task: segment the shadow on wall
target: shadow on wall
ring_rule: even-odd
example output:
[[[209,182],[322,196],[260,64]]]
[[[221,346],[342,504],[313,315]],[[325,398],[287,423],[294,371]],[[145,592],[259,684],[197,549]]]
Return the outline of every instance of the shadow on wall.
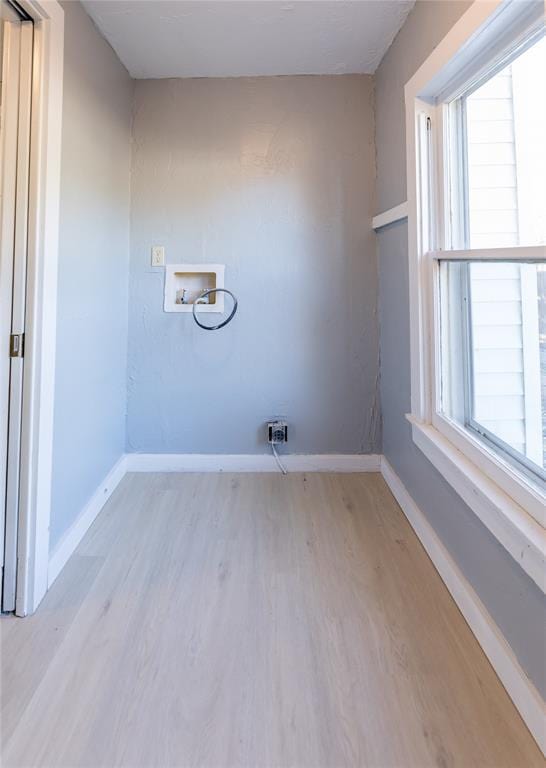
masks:
[[[369,76],[207,80],[137,81],[133,144],[128,421],[128,450],[151,452],[253,453],[267,450],[260,427],[269,417],[283,414],[291,423],[290,450],[294,452],[367,452],[379,450],[377,430],[373,417],[378,369],[375,242],[371,227],[374,175],[372,88]],[[152,244],[165,245],[167,263],[214,262],[226,264],[226,285],[239,297],[239,313],[232,324],[219,332],[201,332],[189,316],[163,313],[163,272],[149,266]]]

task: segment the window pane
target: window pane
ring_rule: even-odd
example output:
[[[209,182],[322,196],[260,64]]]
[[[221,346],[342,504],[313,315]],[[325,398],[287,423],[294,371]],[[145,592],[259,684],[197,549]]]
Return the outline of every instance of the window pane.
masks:
[[[509,65],[492,77],[464,100],[466,123],[468,203],[467,239],[470,248],[482,248],[524,245],[538,245],[546,243],[546,103],[546,37],[542,37]]]
[[[448,416],[467,428],[506,458],[520,463],[540,476],[545,467],[546,429],[546,265],[499,262],[445,263],[441,267],[442,280],[441,303],[442,330],[442,408]]]

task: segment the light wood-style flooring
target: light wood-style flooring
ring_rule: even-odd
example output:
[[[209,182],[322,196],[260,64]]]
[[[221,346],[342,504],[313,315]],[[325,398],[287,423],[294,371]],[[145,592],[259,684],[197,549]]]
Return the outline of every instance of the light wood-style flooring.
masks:
[[[295,474],[291,475],[159,474],[126,476],[33,617],[0,620],[1,640],[3,766],[172,767],[378,768],[484,768],[543,768],[541,754],[380,475]]]

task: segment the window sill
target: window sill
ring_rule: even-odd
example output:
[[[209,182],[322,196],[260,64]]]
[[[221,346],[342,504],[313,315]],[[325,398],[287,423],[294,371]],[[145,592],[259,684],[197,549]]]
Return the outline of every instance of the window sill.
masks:
[[[518,504],[432,425],[423,423],[411,415],[406,415],[412,426],[412,435],[415,443],[439,472],[534,582],[545,592],[545,574],[546,532],[523,507]]]

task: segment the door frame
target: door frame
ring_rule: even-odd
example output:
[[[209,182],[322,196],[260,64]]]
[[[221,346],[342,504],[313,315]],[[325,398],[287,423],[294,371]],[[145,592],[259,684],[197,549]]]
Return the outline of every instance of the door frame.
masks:
[[[1,375],[2,421],[1,438],[1,471],[0,488],[3,498],[3,539],[2,610],[15,610],[18,531],[20,452],[24,362],[23,353],[12,353],[12,341],[17,337],[22,351],[24,347],[27,254],[28,202],[29,182],[32,85],[32,68],[34,24],[24,17],[12,23],[8,21],[3,29],[6,52],[3,62],[6,66],[5,98],[2,107],[2,118],[5,123],[2,139],[3,166],[2,243],[3,255],[0,259],[0,276],[3,302],[2,335],[3,362]]]
[[[46,593],[49,556],[49,529],[51,505],[52,458],[55,368],[61,152],[64,33],[64,11],[57,0],[16,0],[34,22],[34,34],[29,189],[27,268],[27,293],[20,472],[17,584],[15,613],[20,617],[33,613]]]
[[[21,19],[14,10],[12,19],[7,18],[2,28],[2,68],[1,143],[1,163],[2,177],[0,181],[2,198],[0,216],[0,319],[2,354],[0,369],[0,491],[2,498],[0,505],[0,566],[2,566],[2,593],[0,597],[3,602],[3,579],[7,502],[7,492],[9,400],[11,369],[10,350],[12,322],[13,254],[15,243],[15,228],[19,100]],[[3,258],[2,254],[9,254],[8,258]]]

